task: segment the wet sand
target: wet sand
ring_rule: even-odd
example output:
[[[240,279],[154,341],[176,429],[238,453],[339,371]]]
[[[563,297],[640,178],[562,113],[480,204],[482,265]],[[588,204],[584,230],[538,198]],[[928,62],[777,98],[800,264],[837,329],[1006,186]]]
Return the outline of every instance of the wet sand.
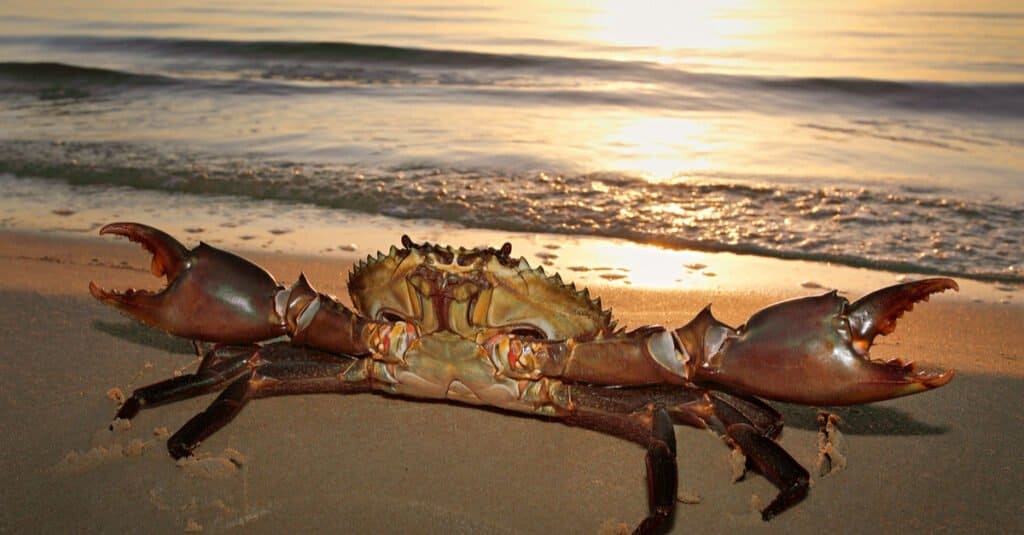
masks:
[[[90,279],[109,287],[159,287],[148,271],[149,257],[135,245],[95,237],[88,240],[0,233],[0,333],[0,399],[4,440],[0,455],[0,532],[146,532],[551,533],[614,533],[634,527],[647,511],[642,448],[619,439],[551,422],[446,403],[411,402],[373,395],[288,397],[255,401],[233,423],[201,445],[197,460],[177,464],[165,453],[165,437],[213,400],[208,396],[142,412],[127,429],[107,430],[120,393],[193,369],[198,362],[189,343],[144,327],[93,301],[86,288]],[[672,532],[735,533],[1007,532],[1023,529],[1020,489],[1024,487],[1024,417],[1018,407],[1024,391],[1024,309],[1019,298],[1000,305],[968,282],[959,295],[943,294],[915,308],[873,352],[957,369],[953,382],[937,391],[886,402],[838,410],[846,468],[826,477],[816,477],[804,503],[767,524],[754,511],[773,497],[775,488],[757,474],[732,484],[728,449],[711,433],[678,426],[680,492],[697,504],[679,503]],[[592,288],[626,325],[682,324],[710,301],[721,320],[737,325],[757,309],[780,298],[817,293],[823,290],[773,282],[752,291],[748,280],[736,292],[707,286],[690,289],[644,289],[601,278]],[[284,281],[293,281],[301,269],[324,291],[344,296],[343,276],[351,260],[276,254],[248,254]],[[818,452],[816,409],[775,403],[787,419],[781,444],[812,472]],[[872,273],[843,281],[853,295],[895,275]],[[770,279],[752,268],[748,279]]]

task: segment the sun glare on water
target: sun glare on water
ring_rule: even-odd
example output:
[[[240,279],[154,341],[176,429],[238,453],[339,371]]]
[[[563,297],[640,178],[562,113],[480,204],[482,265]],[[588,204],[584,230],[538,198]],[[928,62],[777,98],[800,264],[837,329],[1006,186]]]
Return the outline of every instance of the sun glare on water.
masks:
[[[730,10],[748,7],[748,1],[688,1],[654,0],[643,1],[627,0],[601,0],[588,4],[593,11],[585,18],[591,39],[620,47],[637,47],[658,50],[702,50],[711,49],[722,50],[737,46],[743,33],[751,31],[751,19],[732,18],[728,16]]]
[[[650,180],[663,180],[708,169],[712,166],[711,156],[712,144],[709,138],[708,123],[698,118],[638,116],[610,126],[603,142],[614,148],[606,162],[607,168],[636,173]]]
[[[708,51],[714,51],[715,63],[729,63],[730,50],[739,50],[748,45],[746,36],[758,30],[759,19],[735,14],[752,9],[752,0],[704,1],[638,0],[600,0],[574,3],[575,7],[562,11],[580,40],[591,44],[594,50],[605,50],[604,59],[648,62],[662,65],[666,72],[700,70],[707,66]],[[624,110],[619,113],[602,113],[587,118],[588,127],[579,141],[586,146],[601,147],[595,167],[627,173],[656,181],[669,180],[705,172],[732,163],[719,160],[723,141],[731,145],[743,140],[727,141],[718,130],[724,118],[687,109],[701,109],[703,101],[716,96],[703,94],[701,86],[684,87],[674,83],[670,89],[653,82],[620,88],[642,98],[647,93],[654,102],[670,93],[681,99],[677,110],[666,114],[664,109],[655,116],[642,107]]]

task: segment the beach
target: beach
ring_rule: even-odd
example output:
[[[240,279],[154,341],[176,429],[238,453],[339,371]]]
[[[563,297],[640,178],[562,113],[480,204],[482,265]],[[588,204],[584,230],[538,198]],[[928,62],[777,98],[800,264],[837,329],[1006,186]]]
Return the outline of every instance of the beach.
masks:
[[[679,500],[671,533],[1022,533],[1024,346],[1024,40],[1024,11],[1010,3],[687,2],[447,0],[237,2],[230,0],[117,3],[82,1],[0,4],[0,367],[0,533],[624,533],[648,513],[643,449],[627,441],[555,422],[474,407],[367,395],[309,395],[258,400],[181,463],[167,455],[167,438],[214,399],[210,395],[155,408],[109,428],[120,403],[137,388],[194,370],[200,362],[191,343],[145,327],[91,298],[88,286],[158,289],[145,250],[97,231],[109,223],[132,221],[163,229],[191,248],[202,242],[249,257],[289,285],[303,272],[316,288],[348,302],[346,274],[354,264],[403,241],[498,248],[592,292],[625,327],[684,325],[710,303],[717,318],[734,327],[771,302],[833,291],[851,300],[878,288],[927,277],[950,277],[961,288],[917,305],[871,354],[956,370],[952,382],[928,393],[858,407],[824,408],[773,403],[786,419],[781,445],[813,475],[808,499],[767,524],[757,515],[777,490],[757,473],[733,483],[738,460],[716,434],[677,425]],[[838,416],[838,430],[819,436],[819,409]],[[818,470],[822,450],[832,458],[831,469]]]
[[[251,402],[235,421],[202,444],[194,460],[176,463],[165,452],[166,437],[213,399],[206,396],[142,412],[128,428],[108,429],[121,393],[192,369],[199,363],[190,344],[144,327],[95,302],[87,292],[89,280],[110,287],[160,287],[148,271],[149,257],[134,244],[97,237],[76,237],[54,233],[4,232],[0,239],[0,287],[5,305],[0,313],[4,341],[0,363],[4,432],[0,532],[148,532],[551,533],[616,533],[633,528],[646,513],[643,450],[627,441],[558,423],[454,404],[416,402],[373,395],[284,397]],[[1020,529],[1024,419],[1016,408],[1024,380],[1024,308],[990,286],[963,280],[960,294],[942,294],[914,308],[872,352],[956,369],[954,381],[938,390],[891,401],[838,409],[846,467],[822,478],[816,472],[816,408],[774,403],[787,419],[781,443],[813,476],[809,498],[771,522],[763,523],[754,510],[774,497],[774,488],[756,473],[732,484],[728,448],[712,433],[677,425],[679,490],[688,503],[678,503],[672,533],[1005,532]],[[648,323],[681,325],[710,301],[718,318],[735,326],[757,309],[780,298],[819,293],[821,289],[801,287],[799,269],[754,288],[758,269],[750,269],[745,281],[730,292],[727,279],[712,288],[630,286],[611,279],[589,286],[631,328]],[[283,281],[293,281],[301,269],[320,290],[345,296],[344,276],[354,258],[266,252],[246,252]],[[838,267],[853,297],[897,275]]]

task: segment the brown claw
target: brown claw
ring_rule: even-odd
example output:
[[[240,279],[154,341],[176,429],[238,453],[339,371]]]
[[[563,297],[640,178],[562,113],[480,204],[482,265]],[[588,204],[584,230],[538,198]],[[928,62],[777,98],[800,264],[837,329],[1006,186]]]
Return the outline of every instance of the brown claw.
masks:
[[[140,244],[153,255],[151,270],[155,276],[166,276],[168,287],[158,292],[131,289],[124,291],[106,290],[91,281],[89,288],[93,297],[147,324],[185,338],[222,343],[245,343],[273,338],[285,332],[284,324],[275,308],[275,296],[281,288],[269,273],[244,259],[202,243],[191,251],[163,231],[142,224],[118,222],[104,226],[99,233],[120,235]]]
[[[158,277],[165,275],[169,284],[185,267],[185,263],[189,250],[171,236],[158,229],[141,224],[133,223],[118,222],[106,225],[100,229],[99,235],[112,234],[127,237],[130,241],[139,243],[153,255],[151,270],[154,275]]]
[[[953,370],[926,370],[895,360],[887,362],[872,360],[868,351],[876,336],[892,332],[898,319],[916,303],[927,299],[931,294],[958,287],[951,279],[936,278],[901,284],[878,290],[852,303],[832,292],[820,296],[796,299],[776,304],[755,313],[745,325],[726,337],[716,349],[705,353],[696,373],[698,379],[717,383],[770,399],[814,405],[841,405],[871,402],[903,396],[942,386],[953,378]],[[727,327],[714,320],[716,326]]]
[[[863,347],[865,354],[877,335],[889,335],[895,328],[897,320],[906,312],[911,311],[915,302],[928,301],[930,295],[950,289],[959,290],[957,283],[953,279],[943,278],[932,278],[883,288],[862,297],[847,307],[847,315],[856,346]]]

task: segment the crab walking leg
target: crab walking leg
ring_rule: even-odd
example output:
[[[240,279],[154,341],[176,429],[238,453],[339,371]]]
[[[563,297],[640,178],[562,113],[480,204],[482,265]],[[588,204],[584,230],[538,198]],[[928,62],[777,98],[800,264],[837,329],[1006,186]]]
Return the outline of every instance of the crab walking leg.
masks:
[[[809,491],[809,476],[805,469],[773,440],[782,431],[782,416],[767,404],[756,399],[688,386],[663,385],[625,389],[578,385],[561,385],[568,391],[566,395],[552,395],[553,399],[571,399],[570,412],[565,418],[566,422],[621,437],[648,447],[648,481],[651,494],[651,514],[638,529],[637,533],[653,533],[671,513],[675,498],[676,472],[674,454],[670,466],[658,442],[669,444],[666,430],[658,428],[657,414],[662,411],[676,422],[701,428],[710,427],[724,436],[729,444],[737,448],[749,458],[755,469],[781,490],[762,512],[763,519],[768,520],[804,499]]]
[[[755,429],[761,435],[771,439],[776,439],[783,429],[783,419],[780,413],[766,403],[756,398],[736,395],[714,390],[708,390],[708,397],[711,402],[715,418],[724,426],[739,423],[747,424]]]
[[[120,408],[115,418],[122,419],[133,419],[140,410],[190,398],[213,392],[220,389],[224,383],[231,381],[246,373],[250,368],[250,358],[258,351],[256,346],[228,346],[211,349],[205,356],[199,368],[195,373],[183,375],[136,389]]]
[[[650,512],[633,533],[642,534],[658,533],[671,516],[675,506],[677,486],[676,446],[673,423],[676,422],[703,428],[713,416],[713,405],[705,390],[690,386],[681,388],[663,385],[630,389],[611,388],[574,384],[555,383],[555,391],[550,397],[563,403],[562,417],[566,423],[594,430],[629,440],[647,448],[646,462]]]
[[[648,451],[646,457],[648,492],[650,507],[649,514],[636,529],[634,533],[641,535],[658,533],[660,527],[668,521],[675,507],[678,485],[676,458],[677,452],[673,423],[665,408],[654,409],[651,415],[650,434],[647,446]]]
[[[341,393],[345,394],[364,393],[372,390],[372,385],[367,373],[367,359],[339,357],[325,353],[296,348],[285,343],[263,346],[251,359],[254,363],[248,372],[235,379],[204,411],[194,416],[167,441],[168,452],[176,459],[190,455],[201,442],[232,421],[247,403],[253,399],[277,396],[324,393]]]
[[[777,487],[780,491],[776,498],[761,512],[763,520],[767,521],[803,500],[809,491],[809,473],[793,459],[781,446],[771,439],[760,434],[753,426],[743,423],[728,425],[727,435],[751,461],[757,470]]]
[[[767,404],[755,398],[742,397],[718,391],[709,391],[709,396],[712,400],[717,427],[724,432],[727,441],[746,455],[756,470],[777,487],[780,492],[762,512],[762,519],[767,521],[803,500],[809,491],[809,473],[779,445],[774,440],[782,430],[782,416]]]
[[[674,509],[677,490],[676,443],[672,419],[664,407],[658,407],[631,414],[615,414],[589,408],[579,408],[570,416],[565,419],[567,423],[620,437],[637,443],[647,448],[646,460],[649,506],[649,513],[633,533],[645,535],[658,533],[660,528],[670,517]]]

